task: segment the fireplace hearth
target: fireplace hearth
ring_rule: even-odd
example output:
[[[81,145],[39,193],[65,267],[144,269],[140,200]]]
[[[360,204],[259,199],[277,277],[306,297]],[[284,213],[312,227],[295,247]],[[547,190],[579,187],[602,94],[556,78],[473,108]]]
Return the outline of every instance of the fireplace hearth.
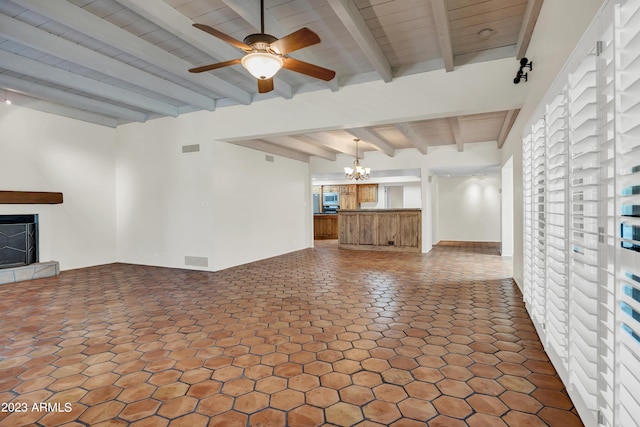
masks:
[[[10,268],[24,266],[38,262],[38,215],[0,215],[0,269]]]

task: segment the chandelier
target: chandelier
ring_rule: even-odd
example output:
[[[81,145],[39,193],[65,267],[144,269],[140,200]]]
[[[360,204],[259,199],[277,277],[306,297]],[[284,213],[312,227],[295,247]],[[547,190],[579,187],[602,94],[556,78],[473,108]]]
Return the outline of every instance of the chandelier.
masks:
[[[354,140],[356,144],[356,157],[352,167],[344,167],[345,174],[345,178],[351,180],[367,180],[370,176],[370,168],[366,168],[361,166],[359,161],[358,152],[358,143],[360,140],[356,138]]]

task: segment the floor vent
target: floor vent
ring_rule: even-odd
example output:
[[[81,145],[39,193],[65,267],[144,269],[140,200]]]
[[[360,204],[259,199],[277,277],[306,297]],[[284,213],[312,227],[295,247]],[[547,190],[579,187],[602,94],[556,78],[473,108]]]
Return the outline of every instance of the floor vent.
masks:
[[[185,256],[185,265],[199,267],[208,267],[208,259],[209,258],[205,257]]]

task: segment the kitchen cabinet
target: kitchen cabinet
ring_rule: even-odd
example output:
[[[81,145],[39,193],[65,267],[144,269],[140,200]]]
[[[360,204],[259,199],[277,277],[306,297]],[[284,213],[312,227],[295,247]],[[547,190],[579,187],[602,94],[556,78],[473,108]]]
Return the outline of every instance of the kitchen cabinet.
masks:
[[[338,216],[335,214],[326,214],[324,215],[314,215],[314,238],[319,240],[324,239],[338,239]]]
[[[377,202],[378,184],[361,184],[357,186],[357,203],[370,202]]]
[[[345,249],[412,252],[421,252],[421,209],[402,209],[346,210],[341,209],[338,214],[338,243],[340,248]]]
[[[340,193],[343,194],[351,194],[355,195],[356,193],[357,185],[353,184],[349,185],[344,185],[340,186]]]
[[[343,209],[353,210],[358,208],[357,202],[355,194],[345,194],[341,193],[340,196],[340,208]]]
[[[341,186],[333,185],[331,186],[322,186],[322,191],[323,193],[334,192],[338,192],[339,194]]]

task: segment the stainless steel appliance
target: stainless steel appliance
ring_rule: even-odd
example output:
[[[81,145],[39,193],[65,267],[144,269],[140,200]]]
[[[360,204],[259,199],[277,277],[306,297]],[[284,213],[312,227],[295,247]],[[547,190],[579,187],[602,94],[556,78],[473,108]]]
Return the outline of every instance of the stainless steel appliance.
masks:
[[[322,212],[322,206],[320,202],[320,194],[313,194],[313,213],[316,214],[321,214]]]
[[[323,206],[334,206],[339,205],[339,198],[340,194],[337,192],[325,192],[327,193],[323,193]]]

